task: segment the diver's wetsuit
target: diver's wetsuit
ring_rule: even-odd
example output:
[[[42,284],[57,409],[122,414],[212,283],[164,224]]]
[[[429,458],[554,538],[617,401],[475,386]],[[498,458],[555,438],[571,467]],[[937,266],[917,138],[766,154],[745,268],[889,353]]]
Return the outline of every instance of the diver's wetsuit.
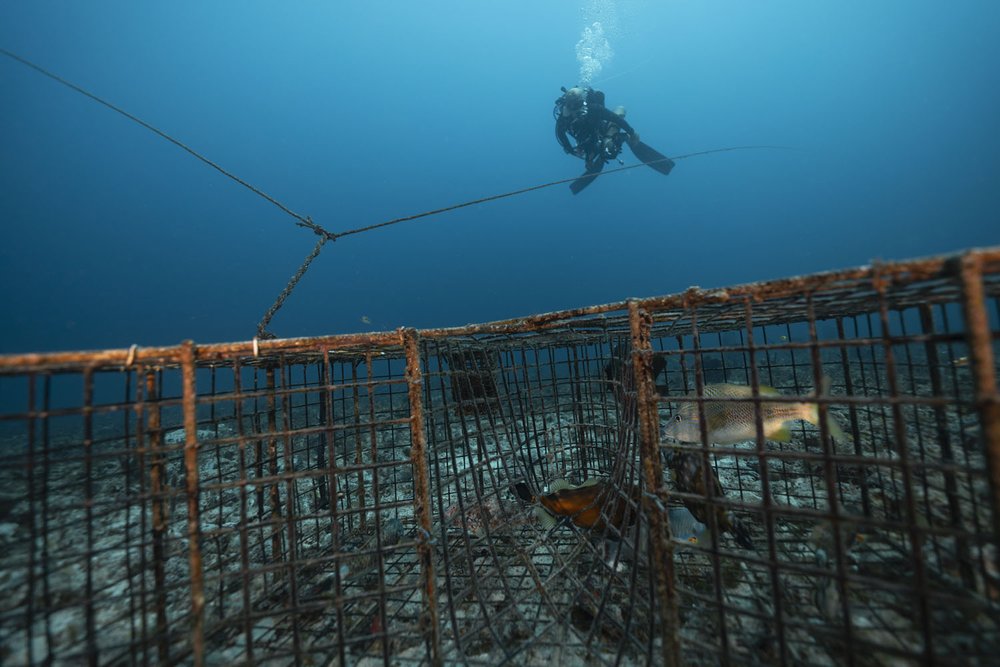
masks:
[[[624,118],[605,107],[603,92],[587,88],[575,87],[569,90],[562,88],[564,95],[557,99],[553,110],[556,139],[565,152],[585,159],[585,173],[571,183],[569,187],[573,194],[578,194],[599,176],[605,163],[617,157],[626,139],[633,154],[648,166],[664,175],[669,174],[674,165],[673,160],[640,141],[637,134]],[[576,141],[575,149],[566,135],[572,136]]]
[[[605,161],[603,149],[603,141],[608,125],[612,124],[624,131],[629,138],[633,137],[634,131],[630,124],[622,117],[608,109],[602,104],[588,101],[586,114],[582,115],[575,114],[568,116],[562,115],[556,120],[555,132],[557,140],[567,153],[576,154],[566,134],[568,134],[577,140],[577,146],[585,151],[586,169],[587,173],[596,173],[602,169]]]

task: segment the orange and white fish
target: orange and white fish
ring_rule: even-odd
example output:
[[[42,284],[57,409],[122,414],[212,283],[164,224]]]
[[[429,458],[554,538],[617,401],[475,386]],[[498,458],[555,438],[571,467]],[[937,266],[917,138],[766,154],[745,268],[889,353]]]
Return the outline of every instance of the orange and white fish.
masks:
[[[605,480],[591,479],[579,485],[573,485],[565,480],[558,480],[552,483],[549,493],[534,497],[524,482],[517,484],[516,492],[523,500],[538,503],[535,512],[541,526],[546,530],[557,524],[560,517],[569,517],[574,524],[581,528],[600,531],[610,524],[617,532],[616,538],[636,522],[636,507],[640,499],[639,486],[633,485],[628,498],[620,493],[614,493],[614,488]],[[670,528],[674,541],[686,545],[699,544],[704,547],[710,547],[711,536],[705,524],[701,522],[685,507],[670,507],[669,512]],[[750,543],[741,527],[736,532],[738,541],[742,544]],[[723,530],[734,530],[729,520],[719,524]]]
[[[534,495],[526,483],[520,482],[515,485],[516,494],[524,501],[537,503],[536,514],[543,528],[548,529],[555,525],[561,517],[567,517],[580,528],[601,531],[611,527],[619,534],[636,522],[638,504],[641,499],[641,492],[638,486],[633,484],[627,493],[617,488],[609,480],[593,478],[575,486],[565,480],[557,480],[551,484],[549,493]]]

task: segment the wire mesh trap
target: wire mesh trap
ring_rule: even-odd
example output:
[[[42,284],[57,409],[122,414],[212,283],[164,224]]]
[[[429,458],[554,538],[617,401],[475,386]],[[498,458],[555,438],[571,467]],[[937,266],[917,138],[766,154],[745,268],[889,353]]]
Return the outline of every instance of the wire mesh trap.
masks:
[[[993,664],[1000,649],[999,513],[1000,420],[995,359],[1000,326],[1000,249],[709,291],[693,289],[682,294],[463,328],[219,345],[0,357],[0,663],[13,665],[258,664],[265,665],[548,664]]]

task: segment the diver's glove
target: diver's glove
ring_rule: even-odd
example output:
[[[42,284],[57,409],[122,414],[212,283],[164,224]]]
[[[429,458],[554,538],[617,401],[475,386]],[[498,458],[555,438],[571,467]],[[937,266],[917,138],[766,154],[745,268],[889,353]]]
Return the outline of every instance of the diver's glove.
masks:
[[[630,147],[634,147],[636,145],[640,143],[639,133],[634,131],[628,138],[628,143]]]

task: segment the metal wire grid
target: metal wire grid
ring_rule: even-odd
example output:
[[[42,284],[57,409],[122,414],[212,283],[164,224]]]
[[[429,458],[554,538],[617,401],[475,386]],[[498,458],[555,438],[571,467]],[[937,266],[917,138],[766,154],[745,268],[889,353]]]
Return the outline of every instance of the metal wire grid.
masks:
[[[359,372],[354,364],[332,364],[320,387],[317,368],[283,363],[270,367],[214,366],[196,371],[198,385],[208,388],[191,406],[199,465],[188,468],[179,371],[171,369],[82,373],[83,406],[71,409],[53,405],[53,395],[63,394],[59,375],[26,376],[27,419],[7,423],[28,437],[9,436],[4,448],[5,470],[24,471],[25,477],[7,485],[7,511],[22,521],[31,538],[13,544],[3,561],[14,604],[3,611],[5,640],[23,636],[23,652],[7,654],[14,661],[43,662],[49,652],[37,646],[61,648],[52,654],[62,661],[184,662],[195,648],[190,641],[192,585],[199,587],[205,651],[228,645],[221,653],[237,661],[284,655],[324,655],[362,643],[370,644],[387,631],[405,637],[406,627],[338,625],[334,633],[300,636],[312,618],[335,616],[346,603],[373,609],[388,621],[387,609],[405,604],[417,584],[407,583],[406,542],[383,544],[381,529],[390,518],[412,513],[412,482],[408,496],[398,480],[412,479],[412,464],[392,457],[398,450],[409,451],[407,387],[381,359]],[[398,572],[397,585],[371,588],[371,574]],[[113,382],[125,399],[111,400]],[[323,424],[318,417],[324,409],[332,417]],[[199,534],[192,549],[191,529]]]
[[[600,374],[599,345],[571,348],[547,345],[506,350],[497,356],[495,368],[503,402],[483,411],[484,401],[471,401],[472,412],[460,409],[445,377],[451,375],[447,365],[428,371],[426,410],[431,458],[431,485],[437,497],[437,514],[445,519],[440,528],[441,564],[446,575],[440,588],[443,652],[449,657],[486,665],[506,661],[533,664],[553,660],[577,662],[599,638],[613,638],[612,647],[596,648],[610,661],[618,654],[648,654],[652,632],[649,593],[653,586],[650,569],[623,574],[607,564],[602,547],[580,531],[540,531],[527,508],[516,499],[510,488],[516,480],[529,480],[537,489],[559,477],[573,477],[576,482],[610,472],[614,459],[632,460],[635,454],[635,431],[615,426],[616,410],[604,400]],[[456,342],[429,342],[425,349],[429,359],[454,359]],[[635,536],[625,536],[627,548],[636,551]],[[457,344],[468,351],[468,341]]]
[[[823,375],[834,377],[833,393],[827,408],[841,413],[854,436],[853,443],[832,443],[802,428],[793,442],[744,449],[713,446],[711,456],[730,501],[766,541],[767,552],[723,556],[716,570],[714,597],[686,592],[703,618],[694,625],[704,646],[721,634],[721,662],[773,660],[788,664],[822,663],[826,659],[885,664],[897,659],[925,662],[986,659],[999,647],[996,607],[995,543],[987,463],[980,443],[963,333],[956,325],[956,304],[926,302],[905,310],[890,310],[883,299],[877,311],[824,322],[808,317],[800,341],[793,327],[786,324],[777,344],[770,344],[775,332],[753,327],[753,303],[745,305],[746,328],[712,336],[677,337],[668,350],[666,395],[676,386],[672,403],[703,400],[682,397],[698,381],[750,383],[766,382],[801,400]],[[758,610],[757,641],[748,643],[741,619],[752,605],[735,603],[740,586],[718,575],[729,559],[743,567]],[[816,563],[815,529],[830,523],[873,534],[860,549],[842,539],[822,563]],[[745,636],[735,647],[724,639],[732,630]],[[752,339],[763,340],[763,348],[754,347]],[[711,625],[711,608],[719,619]]]
[[[898,265],[633,303],[627,316],[612,306],[459,330],[266,343],[262,354],[250,357],[249,346],[173,348],[126,356],[122,353],[0,358],[3,496],[0,654],[6,662],[132,664],[203,662],[385,664],[436,662],[555,664],[672,661],[688,664],[988,661],[998,648],[995,456],[988,456],[997,390],[991,352],[999,335],[996,252]],[[852,443],[831,442],[821,428],[798,427],[791,442],[738,447],[692,446],[719,478],[724,497],[684,496],[663,475],[650,486],[649,429],[641,379],[656,374],[656,421],[666,421],[699,385],[720,382],[773,385],[789,400],[805,398],[823,375],[832,379],[831,395],[819,400],[853,435]],[[614,542],[566,523],[544,532],[510,485],[528,479],[540,492],[556,479],[610,478],[641,526]],[[743,550],[724,534],[699,547],[665,542],[664,510],[686,502],[729,509],[750,528],[756,548]],[[814,533],[826,524],[841,539],[818,560]],[[846,525],[867,538],[857,547],[841,535]],[[647,490],[637,501],[626,491],[635,483]],[[663,459],[680,446],[662,442]]]

